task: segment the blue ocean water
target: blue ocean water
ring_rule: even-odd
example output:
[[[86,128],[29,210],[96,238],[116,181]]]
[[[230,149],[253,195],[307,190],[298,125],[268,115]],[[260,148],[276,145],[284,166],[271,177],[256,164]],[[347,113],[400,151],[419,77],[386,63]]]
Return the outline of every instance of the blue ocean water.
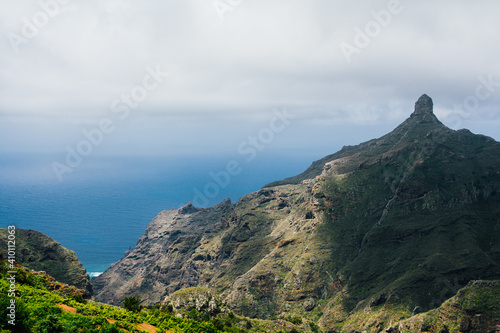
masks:
[[[214,183],[210,175],[225,169],[230,157],[211,157],[164,159],[156,158],[125,158],[111,157],[101,159],[98,164],[83,165],[61,183],[49,177],[37,178],[33,171],[50,166],[49,160],[15,156],[2,156],[0,164],[0,218],[1,226],[15,225],[19,228],[32,229],[41,231],[75,252],[89,273],[93,275],[103,271],[122,257],[126,250],[133,248],[149,222],[161,211],[181,207],[194,199],[196,189],[203,192],[205,184]],[[209,199],[207,205],[215,204],[228,197],[234,202],[243,195],[257,190],[266,183],[302,172],[311,163],[309,159],[268,156],[260,158],[247,165],[243,164],[241,173],[232,177],[227,185],[219,188],[217,195]]]

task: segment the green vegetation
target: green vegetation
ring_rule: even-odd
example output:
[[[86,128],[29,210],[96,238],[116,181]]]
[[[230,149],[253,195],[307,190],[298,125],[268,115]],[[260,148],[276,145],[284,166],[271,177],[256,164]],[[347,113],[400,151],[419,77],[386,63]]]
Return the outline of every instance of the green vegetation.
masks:
[[[140,312],[141,308],[140,304],[141,300],[141,298],[137,296],[133,296],[125,298],[124,303],[124,308],[129,311],[137,313],[138,312]]]
[[[90,278],[85,269],[79,261],[74,251],[65,248],[48,236],[38,231],[16,228],[15,233],[16,237],[15,241],[16,249],[16,262],[26,267],[36,271],[45,271],[51,276],[59,282],[75,286],[80,289],[85,290],[85,297],[90,297],[92,294],[92,287],[90,282]],[[0,251],[4,257],[7,257],[6,249],[8,248],[8,234],[7,229],[0,228]]]
[[[12,299],[9,295],[10,282],[6,277],[10,277],[7,261],[0,259],[0,332],[53,333],[98,332],[107,333],[130,332],[190,332],[195,333],[202,332],[211,333],[228,332],[232,333],[257,332],[273,332],[280,331],[284,328],[276,324],[236,316],[231,311],[225,310],[220,313],[210,313],[205,309],[198,311],[191,309],[184,315],[176,314],[171,304],[163,307],[155,306],[140,307],[141,297],[129,297],[125,299],[124,308],[86,300],[72,287],[55,282],[49,275],[35,274],[31,271],[21,266],[16,266],[14,275],[16,279],[15,288],[15,327],[9,323],[9,307]],[[202,288],[191,288],[177,292],[177,296],[201,290],[206,291]],[[297,329],[293,328],[283,332],[289,332]]]
[[[289,316],[285,318],[285,320],[297,325],[303,324],[302,323],[302,318],[298,316]]]
[[[132,311],[121,308],[84,300],[79,296],[65,294],[65,291],[56,292],[47,290],[52,287],[45,276],[37,276],[20,266],[15,268],[16,285],[15,322],[15,331],[13,325],[9,324],[8,309],[11,299],[8,295],[10,285],[8,279],[6,261],[1,261],[0,266],[0,332],[48,332],[52,333],[63,332],[71,333],[78,332],[120,332],[124,330],[131,332],[141,332],[141,324],[145,323],[155,327],[158,332],[240,332],[244,331],[233,327],[231,321],[212,320],[208,321],[198,321],[188,318],[178,318],[171,313],[157,310],[144,309],[138,313],[138,299],[133,297],[128,299],[127,304]]]
[[[397,328],[397,332],[427,332],[431,333],[446,332],[452,333],[465,332],[493,332],[497,331],[500,324],[500,281],[473,281],[438,308],[429,312],[414,316],[392,326]]]

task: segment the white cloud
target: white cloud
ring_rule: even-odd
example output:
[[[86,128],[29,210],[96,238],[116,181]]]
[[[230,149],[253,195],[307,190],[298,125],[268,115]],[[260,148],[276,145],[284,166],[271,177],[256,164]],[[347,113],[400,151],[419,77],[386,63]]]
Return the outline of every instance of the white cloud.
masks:
[[[143,79],[146,67],[162,64],[170,74],[166,82],[150,94],[135,112],[143,117],[161,116],[167,121],[174,119],[184,126],[195,121],[208,126],[213,119],[226,119],[220,126],[241,127],[265,118],[272,106],[287,105],[297,110],[304,124],[324,126],[346,122],[360,124],[401,121],[410,111],[414,102],[422,93],[429,93],[444,116],[452,112],[454,105],[473,93],[480,76],[493,75],[500,82],[500,47],[497,41],[499,3],[488,1],[441,1],[437,3],[401,0],[402,9],[359,54],[353,55],[351,64],[346,61],[339,46],[341,42],[353,43],[356,27],[363,29],[373,18],[372,12],[388,9],[388,1],[365,1],[353,3],[322,0],[305,1],[293,0],[244,0],[220,20],[211,0],[163,1],[73,1],[61,7],[60,13],[15,53],[8,41],[9,32],[22,35],[23,20],[42,10],[38,1],[2,3],[0,35],[5,36],[0,43],[0,113],[6,121],[17,115],[57,117],[79,123],[94,122],[110,114],[110,103],[122,94],[128,92]],[[476,111],[473,118],[463,120],[464,126],[470,120],[499,119],[500,86]],[[175,132],[189,145],[188,130],[178,127]],[[13,126],[32,126],[36,121],[12,122]]]

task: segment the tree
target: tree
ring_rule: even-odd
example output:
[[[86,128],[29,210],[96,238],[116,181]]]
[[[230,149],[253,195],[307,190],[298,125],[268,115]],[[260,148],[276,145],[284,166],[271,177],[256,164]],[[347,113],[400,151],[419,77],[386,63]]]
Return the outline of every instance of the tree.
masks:
[[[134,312],[138,312],[140,311],[142,307],[140,306],[141,298],[138,296],[133,296],[129,297],[126,297],[124,300],[124,308],[129,311]]]

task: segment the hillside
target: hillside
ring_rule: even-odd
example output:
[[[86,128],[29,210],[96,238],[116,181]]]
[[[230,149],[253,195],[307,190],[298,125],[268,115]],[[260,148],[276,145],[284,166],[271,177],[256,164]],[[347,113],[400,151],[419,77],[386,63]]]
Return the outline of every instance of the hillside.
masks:
[[[170,332],[197,333],[201,331],[209,333],[281,332],[304,332],[319,333],[323,331],[314,323],[299,317],[288,317],[272,321],[246,318],[236,315],[209,289],[199,288],[188,288],[173,293],[166,301],[166,306],[161,307],[137,308],[133,307],[123,308],[85,300],[82,296],[85,291],[56,281],[44,272],[34,272],[18,264],[12,265],[0,257],[0,329],[1,333],[14,332],[57,332],[64,333],[85,332],[115,333],[124,331],[133,332]],[[472,333],[497,332],[500,328],[500,281],[473,281],[437,309],[395,322],[385,332],[468,332]],[[363,312],[362,319],[356,318],[344,326],[357,331],[361,330],[378,332],[377,321],[388,312],[386,308],[374,307]],[[16,278],[15,299],[11,293],[13,289],[10,280],[13,274]],[[15,311],[11,311],[13,298]]]
[[[444,302],[439,308],[422,314],[417,315],[397,323],[387,330],[390,332],[458,332],[479,333],[488,332],[493,332],[495,333],[500,331],[500,281],[472,281],[464,288],[459,290],[457,295]]]
[[[0,332],[5,333],[13,332],[28,333],[73,333],[78,332],[95,333],[142,332],[153,333],[160,332],[196,333],[203,332],[207,333],[294,332],[319,332],[318,327],[313,323],[306,321],[288,320],[269,321],[245,318],[236,315],[225,307],[217,296],[211,294],[210,302],[200,296],[199,288],[179,292],[173,295],[175,302],[174,306],[145,308],[136,306],[117,307],[87,300],[82,297],[85,291],[59,282],[44,272],[35,272],[20,265],[11,263],[0,257]],[[11,283],[14,276],[15,286]],[[191,304],[194,298],[197,304]]]
[[[148,304],[160,303],[177,290],[195,286],[209,288],[219,294],[236,313],[249,317],[266,318],[301,316],[315,321],[328,332],[355,331],[350,324],[367,309],[382,308],[384,314],[376,318],[377,330],[414,313],[435,309],[474,279],[500,279],[500,144],[493,139],[464,130],[454,131],[443,125],[433,113],[433,101],[425,94],[417,101],[412,115],[388,135],[354,146],[350,146],[313,164],[301,175],[270,184],[259,191],[244,196],[236,204],[226,201],[209,208],[198,208],[189,204],[181,209],[161,212],[149,225],[135,248],[93,281],[96,300],[118,305],[127,296],[139,296]]]
[[[86,297],[92,296],[92,286],[90,282],[90,278],[85,269],[78,259],[74,251],[65,248],[48,236],[38,231],[16,228],[15,233],[16,259],[17,263],[36,271],[45,271],[59,281],[71,285],[75,286],[86,291]],[[7,259],[7,229],[0,228],[0,246],[3,257]]]

